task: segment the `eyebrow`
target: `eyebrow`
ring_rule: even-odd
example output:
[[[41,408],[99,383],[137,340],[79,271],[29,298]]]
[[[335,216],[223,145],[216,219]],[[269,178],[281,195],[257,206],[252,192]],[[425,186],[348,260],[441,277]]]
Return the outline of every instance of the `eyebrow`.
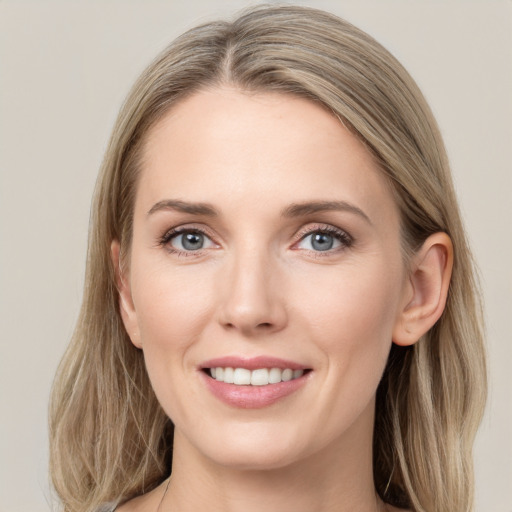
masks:
[[[148,216],[162,210],[173,210],[194,215],[212,216],[219,216],[218,212],[210,203],[194,203],[177,200],[168,199],[157,202],[148,212]]]
[[[282,210],[280,215],[283,217],[292,218],[305,216],[323,212],[335,211],[348,212],[359,216],[372,226],[372,223],[368,216],[358,207],[345,201],[309,201],[311,202],[293,203]],[[217,209],[208,203],[196,203],[179,200],[166,199],[158,202],[148,211],[148,216],[162,210],[172,210],[193,215],[199,215],[212,217],[219,216]]]
[[[365,220],[368,224],[372,225],[370,218],[358,207],[345,201],[312,201],[314,202],[294,203],[284,209],[280,214],[284,217],[296,217],[305,216],[317,213],[333,211],[349,212],[358,216]]]

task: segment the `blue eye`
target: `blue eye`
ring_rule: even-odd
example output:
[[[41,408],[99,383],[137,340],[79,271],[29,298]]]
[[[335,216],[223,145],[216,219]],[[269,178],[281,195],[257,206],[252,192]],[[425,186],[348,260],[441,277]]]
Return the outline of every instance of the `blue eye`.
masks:
[[[347,247],[351,245],[351,238],[344,232],[336,230],[316,230],[308,234],[301,239],[297,246],[299,248],[319,252],[324,252],[338,249],[344,246]]]
[[[197,251],[211,247],[215,244],[203,233],[196,231],[189,230],[186,231],[175,233],[168,237],[167,241],[176,251],[187,252]]]

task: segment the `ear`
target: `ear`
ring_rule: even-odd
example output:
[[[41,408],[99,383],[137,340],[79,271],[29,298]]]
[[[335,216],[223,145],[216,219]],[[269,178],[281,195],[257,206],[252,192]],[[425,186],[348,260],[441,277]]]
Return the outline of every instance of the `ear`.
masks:
[[[119,295],[119,307],[122,319],[126,330],[133,344],[138,348],[142,348],[142,344],[140,340],[137,317],[131,294],[129,279],[125,274],[120,261],[120,245],[117,240],[113,240],[111,244],[111,256],[113,267],[115,272],[116,284]]]
[[[421,248],[412,258],[409,279],[403,305],[393,331],[393,342],[398,345],[407,346],[416,343],[439,319],[445,307],[453,265],[453,248],[451,240],[446,233],[439,232],[430,236],[424,243]]]

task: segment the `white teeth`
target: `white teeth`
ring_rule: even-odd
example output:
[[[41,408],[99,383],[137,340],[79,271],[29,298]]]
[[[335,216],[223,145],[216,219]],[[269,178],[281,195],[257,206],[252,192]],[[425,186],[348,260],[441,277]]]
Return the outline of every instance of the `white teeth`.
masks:
[[[234,381],[234,369],[229,367],[224,369],[224,379],[223,379],[225,383],[233,383]]]
[[[258,370],[253,370],[251,373],[251,385],[256,386],[268,385],[269,381],[269,371],[266,369],[256,369]]]
[[[269,383],[273,384],[281,382],[282,373],[281,369],[277,368],[271,368],[269,372]]]
[[[293,379],[294,379],[298,378],[302,376],[304,372],[303,370],[294,370],[293,373]]]
[[[234,369],[233,379],[233,383],[237,385],[249,385],[251,382],[251,371],[247,369],[241,368],[238,368]],[[217,368],[217,373],[219,369],[220,368]]]
[[[293,371],[290,369],[284,369],[282,373],[282,381],[286,382],[287,381],[292,380],[293,376]]]
[[[256,369],[252,371],[244,368],[217,367],[215,368],[210,368],[210,375],[218,381],[231,384],[241,385],[264,386],[270,384],[275,384],[288,381],[299,378],[304,374],[304,370],[298,370],[274,368],[266,368]]]

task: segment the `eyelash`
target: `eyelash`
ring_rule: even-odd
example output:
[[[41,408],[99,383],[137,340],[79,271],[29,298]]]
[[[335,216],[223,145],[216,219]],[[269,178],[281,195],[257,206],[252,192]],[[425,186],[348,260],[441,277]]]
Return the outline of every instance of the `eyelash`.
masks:
[[[174,248],[170,243],[173,238],[179,235],[184,234],[197,234],[202,235],[212,240],[212,236],[208,234],[205,230],[193,227],[188,227],[184,226],[182,227],[174,228],[166,232],[158,241],[158,245],[164,247],[171,253],[175,254],[180,257],[187,257],[196,256],[201,254],[202,250],[192,251],[182,251]]]
[[[324,251],[308,251],[314,254],[314,257],[327,257],[351,247],[354,242],[353,238],[345,231],[330,225],[319,224],[304,229],[298,232],[296,236],[296,240],[293,244],[294,246],[306,239],[307,237],[318,233],[333,236],[336,240],[340,242],[341,246],[335,249],[331,249]],[[188,257],[201,255],[203,251],[201,249],[194,251],[182,251],[172,247],[170,243],[173,238],[182,234],[197,234],[205,236],[211,240],[212,236],[208,232],[203,229],[183,226],[183,227],[174,228],[166,232],[158,241],[158,245],[166,248],[171,253],[175,254],[180,257]]]
[[[307,237],[318,233],[332,236],[340,243],[340,247],[323,251],[310,251],[314,256],[319,258],[331,256],[351,247],[354,242],[353,238],[345,231],[330,225],[319,224],[305,228],[297,234],[298,240],[293,244],[296,245],[306,239]]]

